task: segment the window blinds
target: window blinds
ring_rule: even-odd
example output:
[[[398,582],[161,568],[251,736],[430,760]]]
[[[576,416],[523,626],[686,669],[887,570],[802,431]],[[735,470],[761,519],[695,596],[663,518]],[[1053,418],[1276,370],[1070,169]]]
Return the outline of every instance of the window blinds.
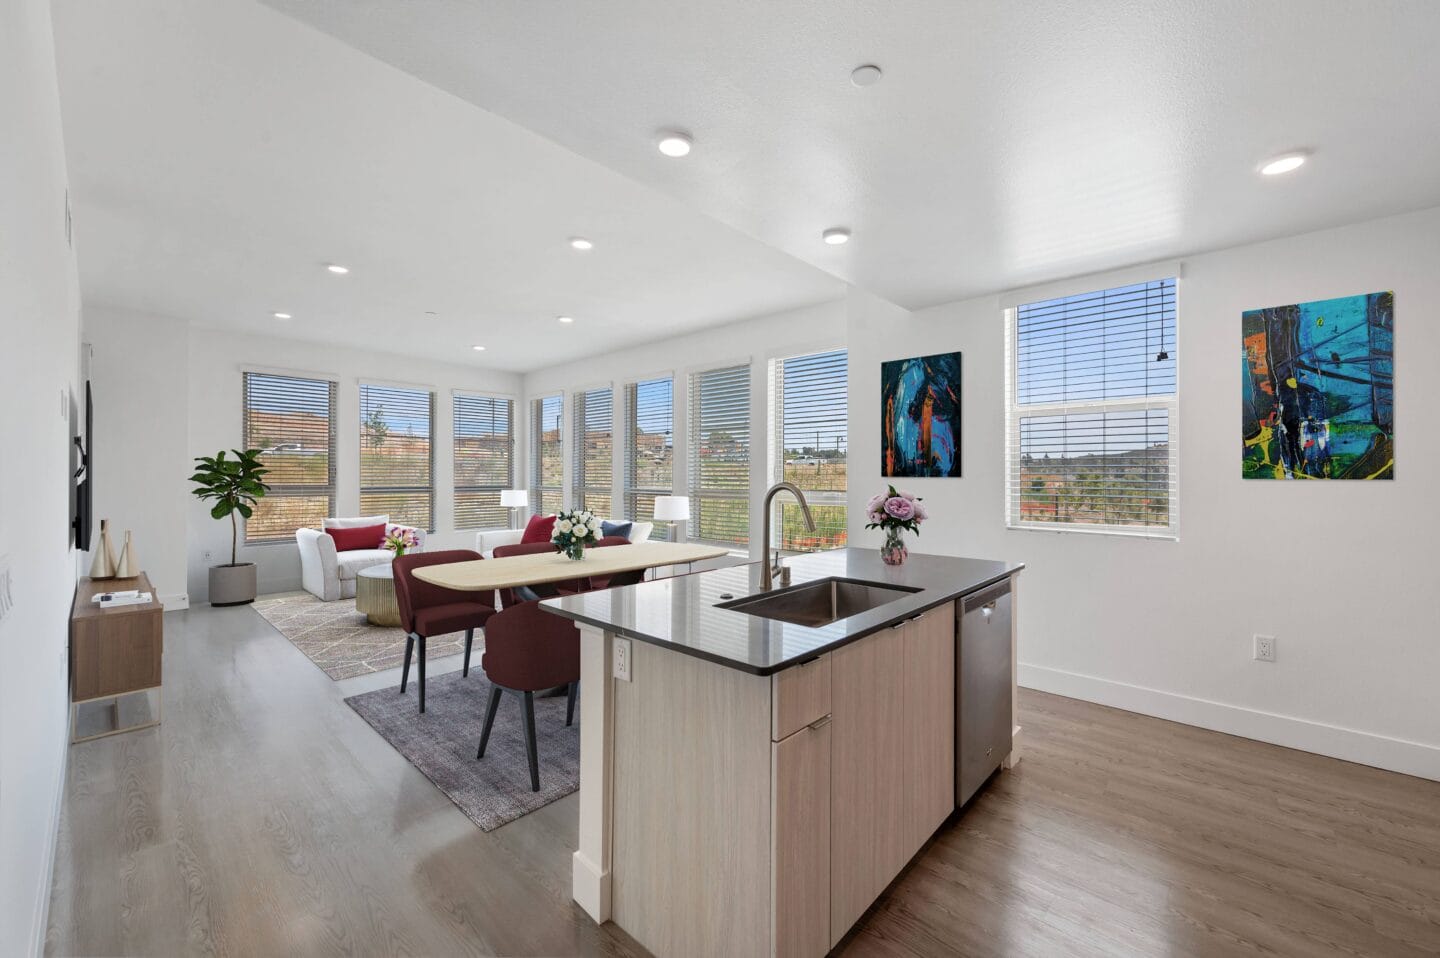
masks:
[[[734,546],[748,545],[750,437],[750,377],[748,364],[709,370],[692,374],[690,385],[689,428],[689,485],[693,523],[690,535],[699,540]]]
[[[1176,345],[1176,280],[1163,279],[1018,306],[1007,318],[1010,384],[1007,460],[1008,522],[1014,528],[1071,528],[1173,537],[1176,528],[1178,487]]]
[[[531,405],[531,436],[530,451],[532,484],[530,497],[532,512],[543,515],[555,514],[563,507],[563,455],[561,435],[563,410],[563,397],[556,395],[533,399]]]
[[[654,497],[673,493],[673,380],[669,377],[626,384],[625,389],[626,445],[623,480],[626,518],[648,522],[654,517]],[[652,539],[668,539],[672,531],[657,524],[651,535]]]
[[[509,525],[508,510],[500,505],[499,492],[513,486],[513,403],[511,399],[460,393],[453,395],[454,471],[454,526],[457,530],[504,527]]]
[[[847,539],[846,511],[848,412],[848,368],[846,351],[838,350],[772,361],[772,391],[775,480],[791,481],[804,491],[817,528],[813,534],[806,528],[799,505],[786,498],[776,498],[772,527],[778,531],[776,545],[787,550],[811,551],[845,546]]]
[[[243,376],[243,443],[246,449],[261,449],[260,459],[269,472],[263,479],[272,487],[245,523],[245,542],[260,543],[291,540],[299,527],[319,528],[324,518],[333,514],[336,481],[334,416],[336,384],[329,381],[247,372]]]
[[[574,446],[574,484],[572,502],[575,508],[586,509],[601,517],[610,517],[612,513],[613,441],[613,389],[608,386],[576,393],[573,398],[575,428],[573,436]]]
[[[360,410],[360,509],[362,515],[388,514],[391,522],[433,531],[433,420],[434,394],[428,390],[363,384],[359,388]]]

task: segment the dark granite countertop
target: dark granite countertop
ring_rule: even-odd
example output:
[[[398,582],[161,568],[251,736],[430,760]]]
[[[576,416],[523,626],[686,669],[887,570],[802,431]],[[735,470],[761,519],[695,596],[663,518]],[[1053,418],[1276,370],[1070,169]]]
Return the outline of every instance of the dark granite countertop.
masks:
[[[759,593],[760,563],[754,563],[544,601],[542,605],[547,611],[618,634],[759,675],[769,675],[798,664],[939,605],[991,585],[1024,568],[1022,563],[912,553],[903,566],[886,566],[876,550],[849,548],[786,558],[785,562],[792,570],[792,587],[830,576],[920,590],[867,611],[818,627],[796,625],[717,606],[722,603]]]

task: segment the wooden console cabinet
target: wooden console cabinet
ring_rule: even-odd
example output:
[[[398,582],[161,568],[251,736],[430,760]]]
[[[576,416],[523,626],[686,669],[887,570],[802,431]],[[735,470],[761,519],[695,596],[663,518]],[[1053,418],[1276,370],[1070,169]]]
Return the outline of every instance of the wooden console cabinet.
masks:
[[[83,578],[78,582],[70,622],[70,683],[72,742],[152,726],[160,723],[163,643],[163,606],[157,599],[148,603],[101,609],[91,599],[102,592],[133,590],[155,592],[146,574],[131,578],[99,580]]]

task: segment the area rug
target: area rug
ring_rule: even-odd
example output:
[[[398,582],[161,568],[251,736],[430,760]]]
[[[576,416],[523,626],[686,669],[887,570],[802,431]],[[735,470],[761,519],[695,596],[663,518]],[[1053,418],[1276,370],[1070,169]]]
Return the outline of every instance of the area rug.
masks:
[[[310,594],[302,592],[258,599],[252,607],[334,681],[399,667],[404,663],[405,633],[399,627],[370,626],[365,615],[356,611],[354,598],[325,602]],[[464,632],[430,638],[427,642],[427,663],[463,652]],[[478,662],[483,643],[482,634],[477,631],[472,650],[472,662]]]
[[[491,685],[476,667],[477,657],[467,678],[456,671],[426,680],[426,713],[420,715],[414,688],[402,696],[392,687],[348,697],[345,701],[480,828],[487,832],[578,790],[579,785],[579,710],[577,704],[575,725],[565,727],[566,697],[534,698],[541,791],[531,792],[519,695],[503,695],[483,760],[475,758]]]

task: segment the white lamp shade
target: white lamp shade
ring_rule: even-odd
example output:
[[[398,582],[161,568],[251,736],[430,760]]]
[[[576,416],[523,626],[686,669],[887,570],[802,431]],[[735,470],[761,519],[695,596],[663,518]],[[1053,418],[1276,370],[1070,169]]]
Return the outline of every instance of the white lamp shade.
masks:
[[[689,520],[690,505],[689,496],[657,496],[654,502],[654,519],[662,521],[685,521]]]
[[[502,506],[513,508],[526,506],[528,503],[528,490],[522,489],[510,489],[500,491],[500,501]]]

